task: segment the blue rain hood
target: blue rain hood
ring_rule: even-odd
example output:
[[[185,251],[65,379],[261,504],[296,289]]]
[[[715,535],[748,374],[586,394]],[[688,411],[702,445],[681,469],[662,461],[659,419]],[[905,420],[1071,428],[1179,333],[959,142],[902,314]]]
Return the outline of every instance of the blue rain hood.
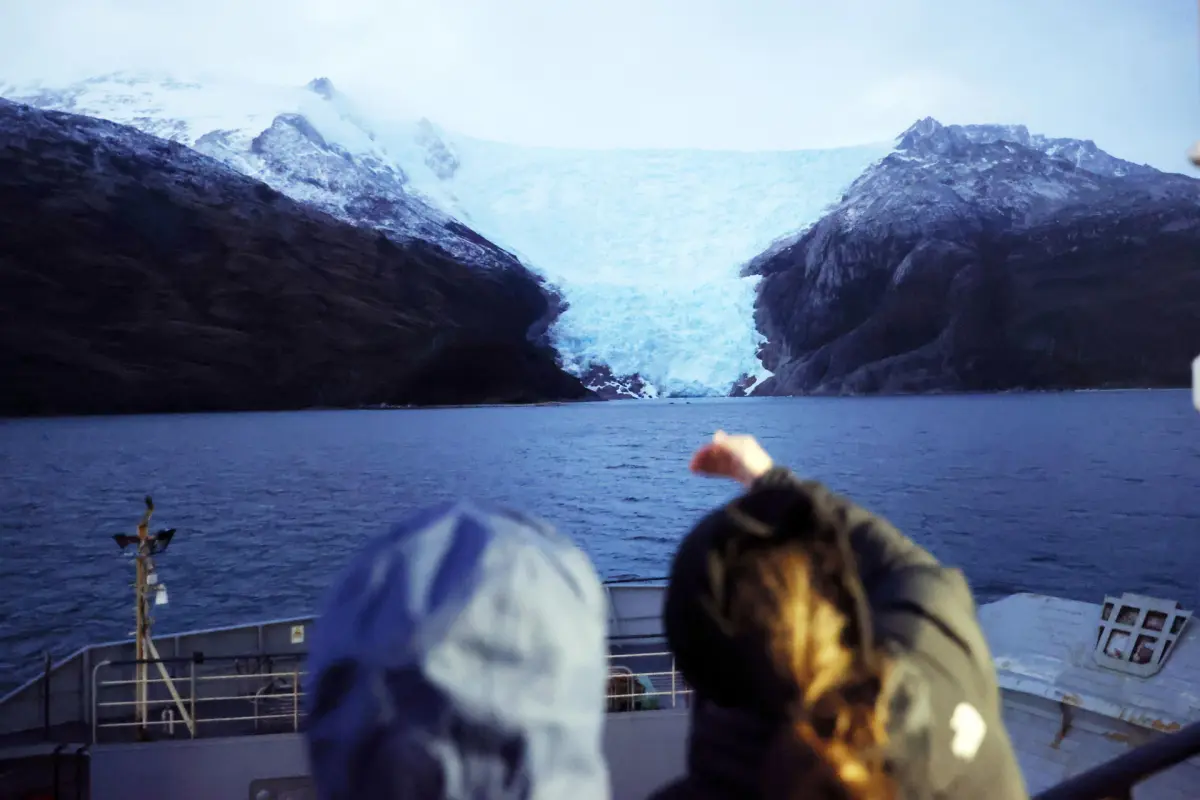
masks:
[[[588,556],[546,523],[508,511],[457,502],[418,513],[367,546],[336,581],[312,634],[306,694],[310,767],[323,800],[609,800],[610,788],[602,741],[607,686],[607,612],[603,589]]]

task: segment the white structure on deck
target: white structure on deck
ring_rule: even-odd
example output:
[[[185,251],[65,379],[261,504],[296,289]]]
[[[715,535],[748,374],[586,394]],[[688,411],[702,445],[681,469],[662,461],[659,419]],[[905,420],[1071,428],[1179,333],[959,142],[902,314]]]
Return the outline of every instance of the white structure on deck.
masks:
[[[980,607],[979,616],[993,653],[1004,700],[1005,720],[1031,793],[1038,792],[1149,741],[1200,720],[1200,651],[1187,614],[1173,602],[1132,594],[1106,598],[1103,605],[1030,594],[1017,594]],[[1192,759],[1138,785],[1136,798],[1200,798],[1200,761]]]
[[[302,734],[306,636],[311,617],[154,637],[180,696],[175,698],[157,681],[149,689],[154,742],[137,742],[132,739],[133,678],[131,641],[85,648],[53,666],[49,692],[41,675],[0,700],[0,796],[5,796],[5,766],[40,753],[85,751],[92,800],[139,800],[169,796],[177,800],[208,800],[215,797],[306,798],[307,772]],[[1031,792],[1036,792],[1200,719],[1200,648],[1188,614],[1172,602],[1129,594],[1097,604],[1020,593],[980,608],[980,618],[997,666],[1006,722]],[[610,711],[604,745],[611,771],[614,800],[639,800],[684,770],[690,695],[666,648],[661,625],[663,585],[610,584]],[[1136,786],[1137,800],[1176,800],[1200,797],[1200,766],[1194,758]],[[182,723],[183,712],[196,723],[192,730]]]

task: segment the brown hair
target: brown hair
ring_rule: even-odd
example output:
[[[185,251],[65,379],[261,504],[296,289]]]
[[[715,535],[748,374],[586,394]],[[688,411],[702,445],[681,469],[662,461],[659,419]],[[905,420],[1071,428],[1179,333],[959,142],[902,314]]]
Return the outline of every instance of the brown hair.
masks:
[[[764,763],[763,788],[767,800],[795,800],[801,797],[828,800],[892,800],[896,789],[885,762],[887,707],[884,691],[888,662],[869,642],[851,634],[870,620],[854,619],[853,603],[846,603],[846,594],[833,587],[824,556],[794,540],[781,547],[748,554],[743,575],[731,593],[729,608],[731,622],[757,640],[767,658],[761,687],[786,710],[784,725]],[[838,564],[843,575],[848,564]]]

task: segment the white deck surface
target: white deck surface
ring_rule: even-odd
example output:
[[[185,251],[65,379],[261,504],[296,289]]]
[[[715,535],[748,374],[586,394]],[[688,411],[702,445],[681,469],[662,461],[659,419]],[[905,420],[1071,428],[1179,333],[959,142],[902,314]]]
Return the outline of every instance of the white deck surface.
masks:
[[[1091,653],[1098,633],[1101,604],[1021,593],[980,607],[979,617],[993,654],[1004,699],[1004,717],[1030,791],[1035,793],[1139,745],[1200,719],[1200,635],[1194,618],[1183,631],[1161,671],[1147,679],[1100,668]],[[156,639],[161,651],[185,654],[197,648],[209,653],[290,651],[290,627],[309,620],[283,620],[238,628],[173,635]],[[632,584],[609,587],[611,634],[636,637],[629,646],[654,651],[666,649],[661,638],[662,586]],[[129,657],[130,643],[114,643],[79,652],[58,665],[55,682],[55,721],[84,723],[91,708],[91,669],[103,659]],[[639,739],[636,735],[656,714],[645,712],[613,716],[612,724],[626,727],[620,740],[639,743],[610,753],[610,767],[634,783],[640,760],[646,760],[654,750],[671,752],[675,770],[686,742],[686,712],[667,727]],[[1200,796],[1200,763],[1195,758],[1137,787],[1137,800],[1197,800]],[[38,729],[43,710],[36,678],[0,702],[0,721],[13,730]],[[254,739],[238,739],[239,746],[253,750]],[[665,779],[656,773],[646,786]]]
[[[1098,634],[1101,605],[1032,594],[1017,594],[980,607],[979,617],[993,654],[1001,688],[1063,703],[1152,730],[1170,732],[1200,719],[1200,649],[1193,623],[1188,624],[1159,674],[1144,679],[1101,668],[1093,661],[1092,650]]]
[[[1140,678],[1103,668],[1094,662],[1093,651],[1099,632],[1102,605],[1033,594],[1017,594],[979,608],[979,617],[993,655],[1003,696],[1004,719],[1030,793],[1036,793],[1200,719],[1200,645],[1189,621],[1158,674]],[[1200,764],[1194,758],[1138,785],[1133,793],[1136,800],[1194,800],[1200,797]]]

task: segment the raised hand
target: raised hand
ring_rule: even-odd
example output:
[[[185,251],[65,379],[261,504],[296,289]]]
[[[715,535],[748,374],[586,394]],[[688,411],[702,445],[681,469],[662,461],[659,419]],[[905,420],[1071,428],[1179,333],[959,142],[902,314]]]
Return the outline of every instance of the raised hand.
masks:
[[[718,430],[711,442],[703,446],[693,454],[689,467],[693,472],[712,477],[723,477],[732,479],[748,487],[773,466],[773,461],[752,435],[730,435]]]

